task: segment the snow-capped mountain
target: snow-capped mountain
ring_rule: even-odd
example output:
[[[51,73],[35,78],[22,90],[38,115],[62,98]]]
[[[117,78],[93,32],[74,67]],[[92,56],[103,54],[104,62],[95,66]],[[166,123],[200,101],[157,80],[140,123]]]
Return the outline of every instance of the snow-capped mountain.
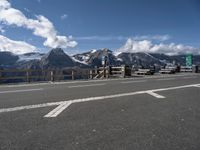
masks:
[[[108,64],[112,66],[116,66],[124,64],[126,65],[133,66],[131,65],[142,66],[147,67],[155,64],[160,65],[164,65],[165,61],[152,55],[147,53],[133,53],[119,52],[121,53],[112,52],[111,50],[107,49],[98,49],[100,50],[86,52],[81,54],[78,54],[73,56],[74,58],[91,66],[101,66],[102,56],[107,56],[108,60]],[[165,60],[168,62],[169,59]]]
[[[118,55],[118,59],[119,57],[122,61],[123,59],[123,63],[130,66],[134,65],[135,66],[140,66],[147,67],[155,65],[164,65],[164,64],[160,59],[153,56],[147,53],[122,53]]]
[[[113,53],[111,50],[104,48],[106,49],[92,50],[90,51],[85,53],[79,54],[73,56],[74,58],[91,66],[101,66],[102,62],[102,57],[106,56],[107,58],[108,64],[111,65],[120,65],[122,61],[123,60],[118,59]]]
[[[59,68],[68,67],[72,67],[74,66],[74,62],[71,58],[71,57],[66,54],[62,49],[58,48],[57,49],[53,49],[48,53],[42,57],[40,62],[43,67],[46,68],[53,68],[51,67],[55,68],[53,67]]]
[[[32,62],[31,67],[32,69],[35,66],[37,66],[43,69],[60,69],[65,68],[82,67],[86,67],[86,65],[73,59],[72,57],[68,55],[60,48],[55,48],[57,49],[52,49],[51,51],[44,55],[39,59],[34,59],[34,61],[29,61],[28,63]]]
[[[93,67],[96,66],[101,66],[101,62],[102,56],[106,56],[108,57],[109,65],[113,66],[122,65],[122,64],[132,66],[132,65],[137,66],[150,67],[148,66],[157,65],[162,66],[168,63],[172,63],[175,62],[176,64],[185,65],[186,55],[177,55],[171,56],[163,54],[157,53],[136,52],[135,53],[131,52],[114,52],[110,50],[106,49],[100,49],[98,50],[94,51],[96,52],[91,51],[80,54],[74,55],[73,57],[81,62],[83,62]],[[194,55],[193,58],[193,63],[196,65],[200,65],[200,55]]]
[[[29,53],[21,55],[15,55],[9,52],[0,52],[0,64],[1,68],[9,68],[28,69],[57,69],[66,68],[79,67],[83,67],[83,68],[87,67],[87,64],[75,59],[72,57],[66,54],[62,49],[58,48],[56,49],[52,49],[49,53],[45,54],[35,53]]]
[[[136,53],[124,52],[116,53],[108,49],[90,50],[90,51],[79,54],[72,56],[67,55],[62,49],[58,48],[56,49],[52,49],[49,53],[45,54],[35,53],[30,53],[22,55],[15,55],[9,52],[0,52],[0,67],[3,68],[8,68],[31,69],[52,69],[71,68],[75,67],[84,68],[89,68],[97,66],[99,67],[102,66],[102,57],[106,56],[108,59],[107,58],[108,65],[115,66],[126,65],[133,66],[131,65],[137,66],[141,66],[148,67],[153,65],[157,65],[161,66],[167,64],[165,63],[170,63],[175,62],[181,65],[185,65],[185,55],[168,56],[168,55],[152,53],[143,53],[145,52]],[[193,63],[196,65],[200,65],[200,56],[198,55],[194,55],[193,58]]]

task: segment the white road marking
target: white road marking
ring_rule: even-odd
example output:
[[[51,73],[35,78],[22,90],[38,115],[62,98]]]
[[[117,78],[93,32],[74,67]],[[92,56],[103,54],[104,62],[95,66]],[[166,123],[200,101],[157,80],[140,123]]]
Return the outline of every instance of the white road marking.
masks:
[[[173,90],[182,89],[187,88],[196,87],[200,86],[200,84],[194,84],[190,85],[187,85],[174,87],[164,88],[151,90],[149,91],[156,92],[164,91]]]
[[[19,93],[28,92],[38,91],[42,91],[43,89],[44,88],[40,88],[38,89],[29,89],[19,90],[5,91],[0,91],[0,94],[15,93]]]
[[[166,78],[162,79],[156,79],[159,81],[164,81],[175,80],[177,78]]]
[[[193,76],[192,76],[190,77],[183,77],[184,79],[188,79],[197,78]]]
[[[161,99],[165,98],[167,98],[163,96],[156,93],[152,91],[147,91],[146,93],[154,97]]]
[[[19,111],[24,110],[34,109],[39,108],[47,107],[54,106],[62,104],[62,102],[55,102],[51,103],[47,103],[41,104],[32,105],[22,106],[10,108],[4,108],[0,109],[0,113],[11,112]]]
[[[81,83],[89,83],[104,82],[115,81],[119,81],[130,80],[129,78],[126,78],[122,79],[108,79],[96,80],[92,80],[80,81],[82,80],[74,81],[68,81],[58,82],[54,82],[38,83],[23,84],[11,85],[1,85],[0,88],[4,88],[7,87],[11,88],[18,87],[29,87],[36,86],[51,85],[51,84],[54,85],[70,84]],[[149,76],[145,76],[140,78],[139,81],[142,78],[148,79],[161,78],[176,77],[192,76],[197,76],[197,74],[179,74],[177,75],[165,75]],[[134,78],[134,80],[136,79],[137,81],[137,78]]]
[[[73,103],[70,101],[66,101],[68,102],[64,102],[57,107],[46,115],[44,117],[50,118],[55,117],[57,117],[61,112],[62,114],[62,110],[63,111]]]
[[[120,83],[125,84],[138,83],[147,82],[147,80],[138,80],[134,81],[130,81],[122,82]]]
[[[196,85],[193,87],[197,87],[200,88],[200,85]]]
[[[164,75],[160,74],[162,75],[152,76],[146,76],[143,78],[150,79],[163,78],[168,78],[175,77],[179,77],[192,76],[197,76],[197,74],[191,74],[193,73],[189,74],[166,74]]]
[[[126,93],[117,94],[113,95],[103,96],[94,97],[78,99],[71,100],[65,101],[56,102],[48,103],[33,105],[23,106],[11,108],[4,108],[0,109],[0,113],[11,112],[23,110],[27,110],[37,108],[47,107],[52,106],[59,106],[48,114],[49,114],[45,115],[46,118],[47,115],[53,117],[56,117],[58,115],[68,107],[72,104],[77,103],[92,101],[102,100],[107,99],[123,97],[127,96],[131,96],[135,95],[148,93],[151,92],[150,94],[154,95],[154,96],[156,95],[151,93],[170,90],[181,89],[193,87],[199,87],[200,85],[200,84],[190,84],[192,85],[188,85],[173,87],[157,89],[142,91]]]
[[[100,84],[92,84],[84,85],[80,85],[68,86],[68,88],[76,88],[87,87],[100,86],[107,85],[104,83]]]

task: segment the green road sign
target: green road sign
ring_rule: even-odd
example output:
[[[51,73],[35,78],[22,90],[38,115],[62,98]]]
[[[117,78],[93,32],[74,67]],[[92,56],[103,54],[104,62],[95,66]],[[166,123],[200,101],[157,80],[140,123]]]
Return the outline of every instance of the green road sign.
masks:
[[[193,62],[193,55],[192,54],[188,54],[187,56],[186,54],[186,66],[192,66]]]

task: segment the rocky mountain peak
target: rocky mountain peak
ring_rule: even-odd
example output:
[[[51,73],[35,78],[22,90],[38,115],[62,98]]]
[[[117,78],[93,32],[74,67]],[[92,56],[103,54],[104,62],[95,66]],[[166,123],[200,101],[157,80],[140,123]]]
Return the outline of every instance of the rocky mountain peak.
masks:
[[[57,49],[53,49],[47,54],[42,57],[41,62],[42,65],[46,67],[45,68],[53,67],[55,68],[59,67],[57,68],[68,67],[72,67],[74,66],[74,62],[71,58],[71,57],[66,54],[61,48],[55,48]]]
[[[49,53],[49,54],[56,55],[66,55],[64,51],[62,50],[64,49],[58,48],[54,48],[56,49],[52,49]]]

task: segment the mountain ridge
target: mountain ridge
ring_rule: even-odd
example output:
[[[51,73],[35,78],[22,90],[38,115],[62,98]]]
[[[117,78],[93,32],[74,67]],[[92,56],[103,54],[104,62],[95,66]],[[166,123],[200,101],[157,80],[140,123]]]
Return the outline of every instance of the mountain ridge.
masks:
[[[144,52],[132,53],[125,52],[116,54],[116,53],[106,48],[96,50],[92,50],[71,56],[67,55],[62,48],[57,48],[52,50],[45,54],[39,53],[29,53],[21,55],[16,55],[10,52],[0,52],[0,67],[2,68],[31,69],[53,69],[72,68],[76,67],[83,68],[91,68],[97,66],[102,66],[102,57],[106,56],[108,59],[107,64],[111,66],[118,66],[122,64],[132,66],[139,66],[148,67],[154,65],[158,65],[162,66],[166,64],[175,62],[176,64],[185,65],[185,59],[186,55],[179,55],[171,56],[163,54],[157,53],[148,53]],[[200,65],[200,55],[193,55],[194,65]]]

